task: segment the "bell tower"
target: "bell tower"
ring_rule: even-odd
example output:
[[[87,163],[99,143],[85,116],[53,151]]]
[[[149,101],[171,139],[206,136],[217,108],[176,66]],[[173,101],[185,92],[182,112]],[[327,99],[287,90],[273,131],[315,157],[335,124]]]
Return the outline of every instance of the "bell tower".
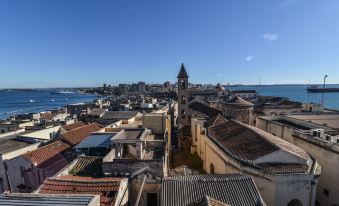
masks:
[[[179,128],[180,128],[185,125],[188,125],[188,113],[187,115],[188,109],[188,77],[189,77],[186,71],[184,64],[182,62],[180,69],[178,76],[177,75],[178,81],[178,120]]]

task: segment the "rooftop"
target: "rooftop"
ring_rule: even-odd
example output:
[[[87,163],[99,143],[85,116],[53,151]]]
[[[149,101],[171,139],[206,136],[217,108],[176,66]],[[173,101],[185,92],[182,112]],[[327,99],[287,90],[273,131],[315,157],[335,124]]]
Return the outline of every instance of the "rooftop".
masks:
[[[200,200],[186,206],[231,206],[227,204],[217,200],[208,196],[206,196]]]
[[[164,177],[162,184],[162,206],[181,206],[192,205],[192,204],[200,201],[207,196],[214,199],[219,202],[225,203],[234,206],[252,206],[265,205],[251,177],[239,174],[227,174],[225,175],[194,175],[180,176]]]
[[[61,153],[71,148],[71,147],[69,144],[65,143],[62,141],[59,141],[52,143],[37,149],[33,151],[28,152],[22,155],[22,157],[29,161],[38,166],[43,166],[44,163],[49,160],[58,156],[61,156]]]
[[[91,204],[92,202],[99,201],[99,196],[95,195],[50,195],[27,193],[4,193],[0,195],[0,206],[19,206],[17,205],[34,206],[38,205],[51,206],[59,205],[66,206],[75,206],[73,205],[82,206],[87,206]]]
[[[92,134],[84,139],[79,144],[75,146],[75,149],[93,148],[97,148],[101,147],[102,148],[107,148],[110,146],[110,142],[112,137],[118,133],[94,133],[96,134]]]
[[[85,177],[75,176],[61,176],[59,177],[47,178],[41,186],[38,191],[38,193],[45,194],[87,194],[100,195],[101,206],[110,206],[114,205],[117,197],[117,194],[119,190],[121,181],[125,178],[112,178],[114,177],[100,178]]]
[[[72,145],[73,146],[79,143],[83,140],[93,132],[95,132],[101,129],[101,128],[98,124],[94,123],[92,124],[86,125],[69,131],[61,134],[63,140]]]
[[[305,114],[307,115],[291,115],[292,118],[302,120],[307,121],[321,125],[322,125],[334,128],[338,130],[339,128],[339,114],[315,114],[309,115]]]
[[[180,70],[178,74],[177,78],[188,78],[189,77],[186,71],[184,64],[182,62],[180,69]]]
[[[96,116],[100,116],[104,114],[107,110],[107,109],[98,108],[94,108],[87,114],[89,115]]]
[[[127,120],[132,118],[136,116],[139,113],[136,111],[106,111],[101,117],[101,119],[105,119],[104,120],[108,119],[123,120]]]
[[[144,129],[123,129],[123,130],[118,133],[118,134],[113,137],[113,140],[138,140],[144,137],[144,133],[145,135],[149,133],[148,130]]]
[[[194,102],[189,105],[190,110],[191,109],[194,110],[207,117],[212,117],[217,115],[221,113],[222,112],[205,104],[197,101]]]
[[[229,121],[228,120],[224,118],[224,117],[219,114],[215,116],[208,119],[205,124],[207,126],[213,126],[219,124],[225,123]]]
[[[18,149],[23,148],[31,144],[31,143],[20,141],[16,140],[15,137],[12,137],[8,138],[0,138],[0,154],[3,154],[14,151]]]
[[[307,165],[307,162],[310,158],[309,154],[303,150],[286,141],[281,139],[253,126],[246,125],[242,123],[231,120],[229,122],[213,126],[208,128],[208,136],[213,140],[223,149],[228,153],[234,157],[247,161],[253,161],[269,154],[275,152],[279,150],[283,151],[287,154],[292,155],[298,159],[297,163],[291,160],[292,161],[284,163],[293,164],[302,163]],[[275,163],[279,163],[279,159],[274,160],[272,159]],[[289,172],[293,172],[292,170]]]
[[[208,135],[218,141],[222,145],[228,149],[232,154],[242,159],[249,160],[254,160],[258,158],[273,152],[279,150],[279,147],[278,147],[267,140],[260,135],[245,127],[232,121],[227,122],[229,123],[218,124],[208,128]]]
[[[75,164],[72,168],[70,172],[72,175],[83,176],[94,176],[96,177],[101,175],[102,173],[102,158],[98,157],[90,156],[82,156],[77,159]]]
[[[62,126],[62,128],[68,131],[81,127],[86,125],[84,122],[80,121],[77,122],[72,124]]]
[[[229,100],[224,104],[229,105],[234,105],[239,106],[250,107],[254,105],[252,103],[245,100],[238,96],[235,96],[235,97]]]

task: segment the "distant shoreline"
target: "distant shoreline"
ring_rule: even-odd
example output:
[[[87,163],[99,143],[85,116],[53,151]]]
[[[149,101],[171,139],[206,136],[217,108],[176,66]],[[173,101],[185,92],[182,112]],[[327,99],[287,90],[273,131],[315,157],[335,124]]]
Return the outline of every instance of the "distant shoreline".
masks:
[[[96,88],[100,88],[100,86],[93,87],[89,86],[87,87],[56,87],[38,88],[0,88],[0,91],[12,90],[13,91],[28,91],[47,90],[66,89],[75,89],[73,90],[81,89]],[[324,84],[318,83],[319,84],[313,83],[315,84],[310,83],[312,84],[259,84],[231,84],[229,85],[225,84],[221,84],[222,86],[231,87],[251,86],[256,86],[254,87],[261,86],[303,86],[316,85],[321,86]],[[326,86],[334,85],[338,85],[339,87],[339,83],[326,83]],[[214,85],[208,83],[205,85]],[[112,85],[115,86],[119,86],[117,85]],[[195,84],[197,83],[193,83],[191,84]]]

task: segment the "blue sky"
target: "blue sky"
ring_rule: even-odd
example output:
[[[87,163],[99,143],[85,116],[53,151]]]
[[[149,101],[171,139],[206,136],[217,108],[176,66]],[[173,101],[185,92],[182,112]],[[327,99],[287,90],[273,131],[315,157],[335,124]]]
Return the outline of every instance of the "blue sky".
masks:
[[[0,88],[25,87],[95,86],[104,83],[115,84],[143,80],[147,82],[161,83],[167,80],[174,82],[181,63],[184,62],[189,73],[191,83],[232,83],[257,84],[260,77],[263,84],[286,83],[309,83],[321,83],[323,74],[329,74],[328,83],[339,83],[339,0],[125,0],[29,0],[0,0]]]

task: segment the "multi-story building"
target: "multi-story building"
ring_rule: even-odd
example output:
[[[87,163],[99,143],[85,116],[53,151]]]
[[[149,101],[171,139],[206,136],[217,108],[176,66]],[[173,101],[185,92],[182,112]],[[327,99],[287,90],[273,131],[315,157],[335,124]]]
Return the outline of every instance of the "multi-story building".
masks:
[[[315,158],[303,150],[292,144],[255,127],[233,120],[227,120],[220,115],[215,115],[217,111],[211,107],[209,111],[208,106],[200,107],[196,106],[190,107],[191,111],[191,123],[192,145],[191,151],[199,156],[203,161],[203,167],[206,172],[210,174],[220,174],[239,173],[251,175],[259,191],[267,205],[275,205],[279,206],[294,205],[314,205],[317,184],[320,173],[320,167]]]
[[[321,205],[339,205],[339,198],[337,194],[339,194],[339,188],[338,186],[339,182],[338,178],[339,174],[339,140],[338,131],[334,128],[325,125],[325,117],[321,118],[321,115],[309,115],[309,119],[307,116],[297,115],[299,119],[285,116],[263,116],[257,117],[256,124],[257,127],[281,138],[303,149],[317,159],[321,165],[322,169],[317,188],[317,202]],[[334,126],[332,119],[328,120],[333,124],[327,124]],[[310,122],[313,116],[317,116],[313,118],[313,122]],[[302,120],[302,116],[306,119]]]

